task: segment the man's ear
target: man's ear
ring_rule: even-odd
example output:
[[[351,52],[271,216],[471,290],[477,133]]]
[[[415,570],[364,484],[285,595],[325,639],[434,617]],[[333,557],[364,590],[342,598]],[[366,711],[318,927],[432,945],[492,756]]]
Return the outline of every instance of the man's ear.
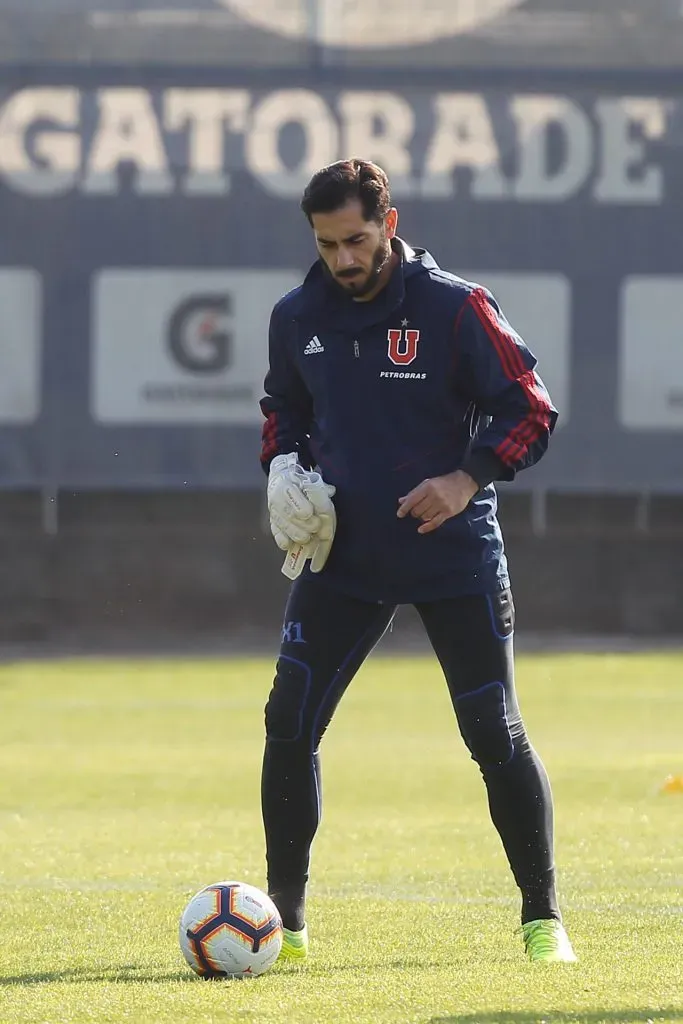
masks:
[[[385,227],[388,240],[389,239],[395,238],[398,222],[398,212],[395,207],[390,208],[385,217]]]

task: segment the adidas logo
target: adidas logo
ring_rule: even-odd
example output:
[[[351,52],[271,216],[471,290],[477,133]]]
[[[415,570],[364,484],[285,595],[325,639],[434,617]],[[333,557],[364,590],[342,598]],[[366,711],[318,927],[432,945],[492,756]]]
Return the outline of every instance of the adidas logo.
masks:
[[[305,347],[303,353],[305,355],[320,353],[324,352],[324,347],[319,340],[317,336],[314,336]]]

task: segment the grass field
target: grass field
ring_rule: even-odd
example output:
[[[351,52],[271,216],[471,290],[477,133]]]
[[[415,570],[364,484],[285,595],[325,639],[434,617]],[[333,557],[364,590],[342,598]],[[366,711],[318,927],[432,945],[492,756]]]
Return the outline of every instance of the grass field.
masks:
[[[518,933],[518,898],[486,810],[483,785],[458,736],[438,669],[428,659],[371,657],[350,690],[324,742],[324,818],[314,851],[309,916],[313,956],[304,965],[278,965],[260,980],[203,982],[184,965],[177,946],[177,918],[188,896],[203,885],[229,876],[265,885],[259,798],[262,714],[272,672],[271,660],[24,663],[0,668],[0,1022],[224,1023],[228,1022],[338,1024],[522,1024],[575,1021],[587,1024],[683,1021],[683,794],[659,792],[667,774],[683,774],[683,652],[663,654],[525,656],[518,660],[518,686],[529,731],[551,774],[556,800],[558,866],[565,920],[581,963],[543,967],[526,963]]]

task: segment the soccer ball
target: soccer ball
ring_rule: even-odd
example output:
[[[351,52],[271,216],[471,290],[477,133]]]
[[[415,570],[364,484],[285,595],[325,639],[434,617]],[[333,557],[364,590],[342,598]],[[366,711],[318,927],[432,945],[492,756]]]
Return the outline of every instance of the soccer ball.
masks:
[[[223,881],[204,887],[192,897],[181,915],[179,927],[179,939],[181,950],[187,962],[196,973],[205,978],[253,976],[264,974],[278,958],[282,945],[282,922],[276,906],[268,896],[256,887],[237,881]]]

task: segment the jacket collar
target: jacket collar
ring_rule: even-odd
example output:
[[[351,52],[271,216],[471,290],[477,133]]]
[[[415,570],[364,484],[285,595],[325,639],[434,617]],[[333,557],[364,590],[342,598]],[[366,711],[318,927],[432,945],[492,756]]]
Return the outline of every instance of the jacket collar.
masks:
[[[414,249],[398,237],[391,242],[393,251],[399,255],[400,259],[387,284],[371,302],[355,302],[340,292],[327,279],[319,259],[310,269],[303,283],[301,293],[305,309],[330,322],[330,326],[343,330],[357,331],[387,319],[403,302],[405,295],[405,281],[414,274],[438,267],[431,255],[424,250]]]

